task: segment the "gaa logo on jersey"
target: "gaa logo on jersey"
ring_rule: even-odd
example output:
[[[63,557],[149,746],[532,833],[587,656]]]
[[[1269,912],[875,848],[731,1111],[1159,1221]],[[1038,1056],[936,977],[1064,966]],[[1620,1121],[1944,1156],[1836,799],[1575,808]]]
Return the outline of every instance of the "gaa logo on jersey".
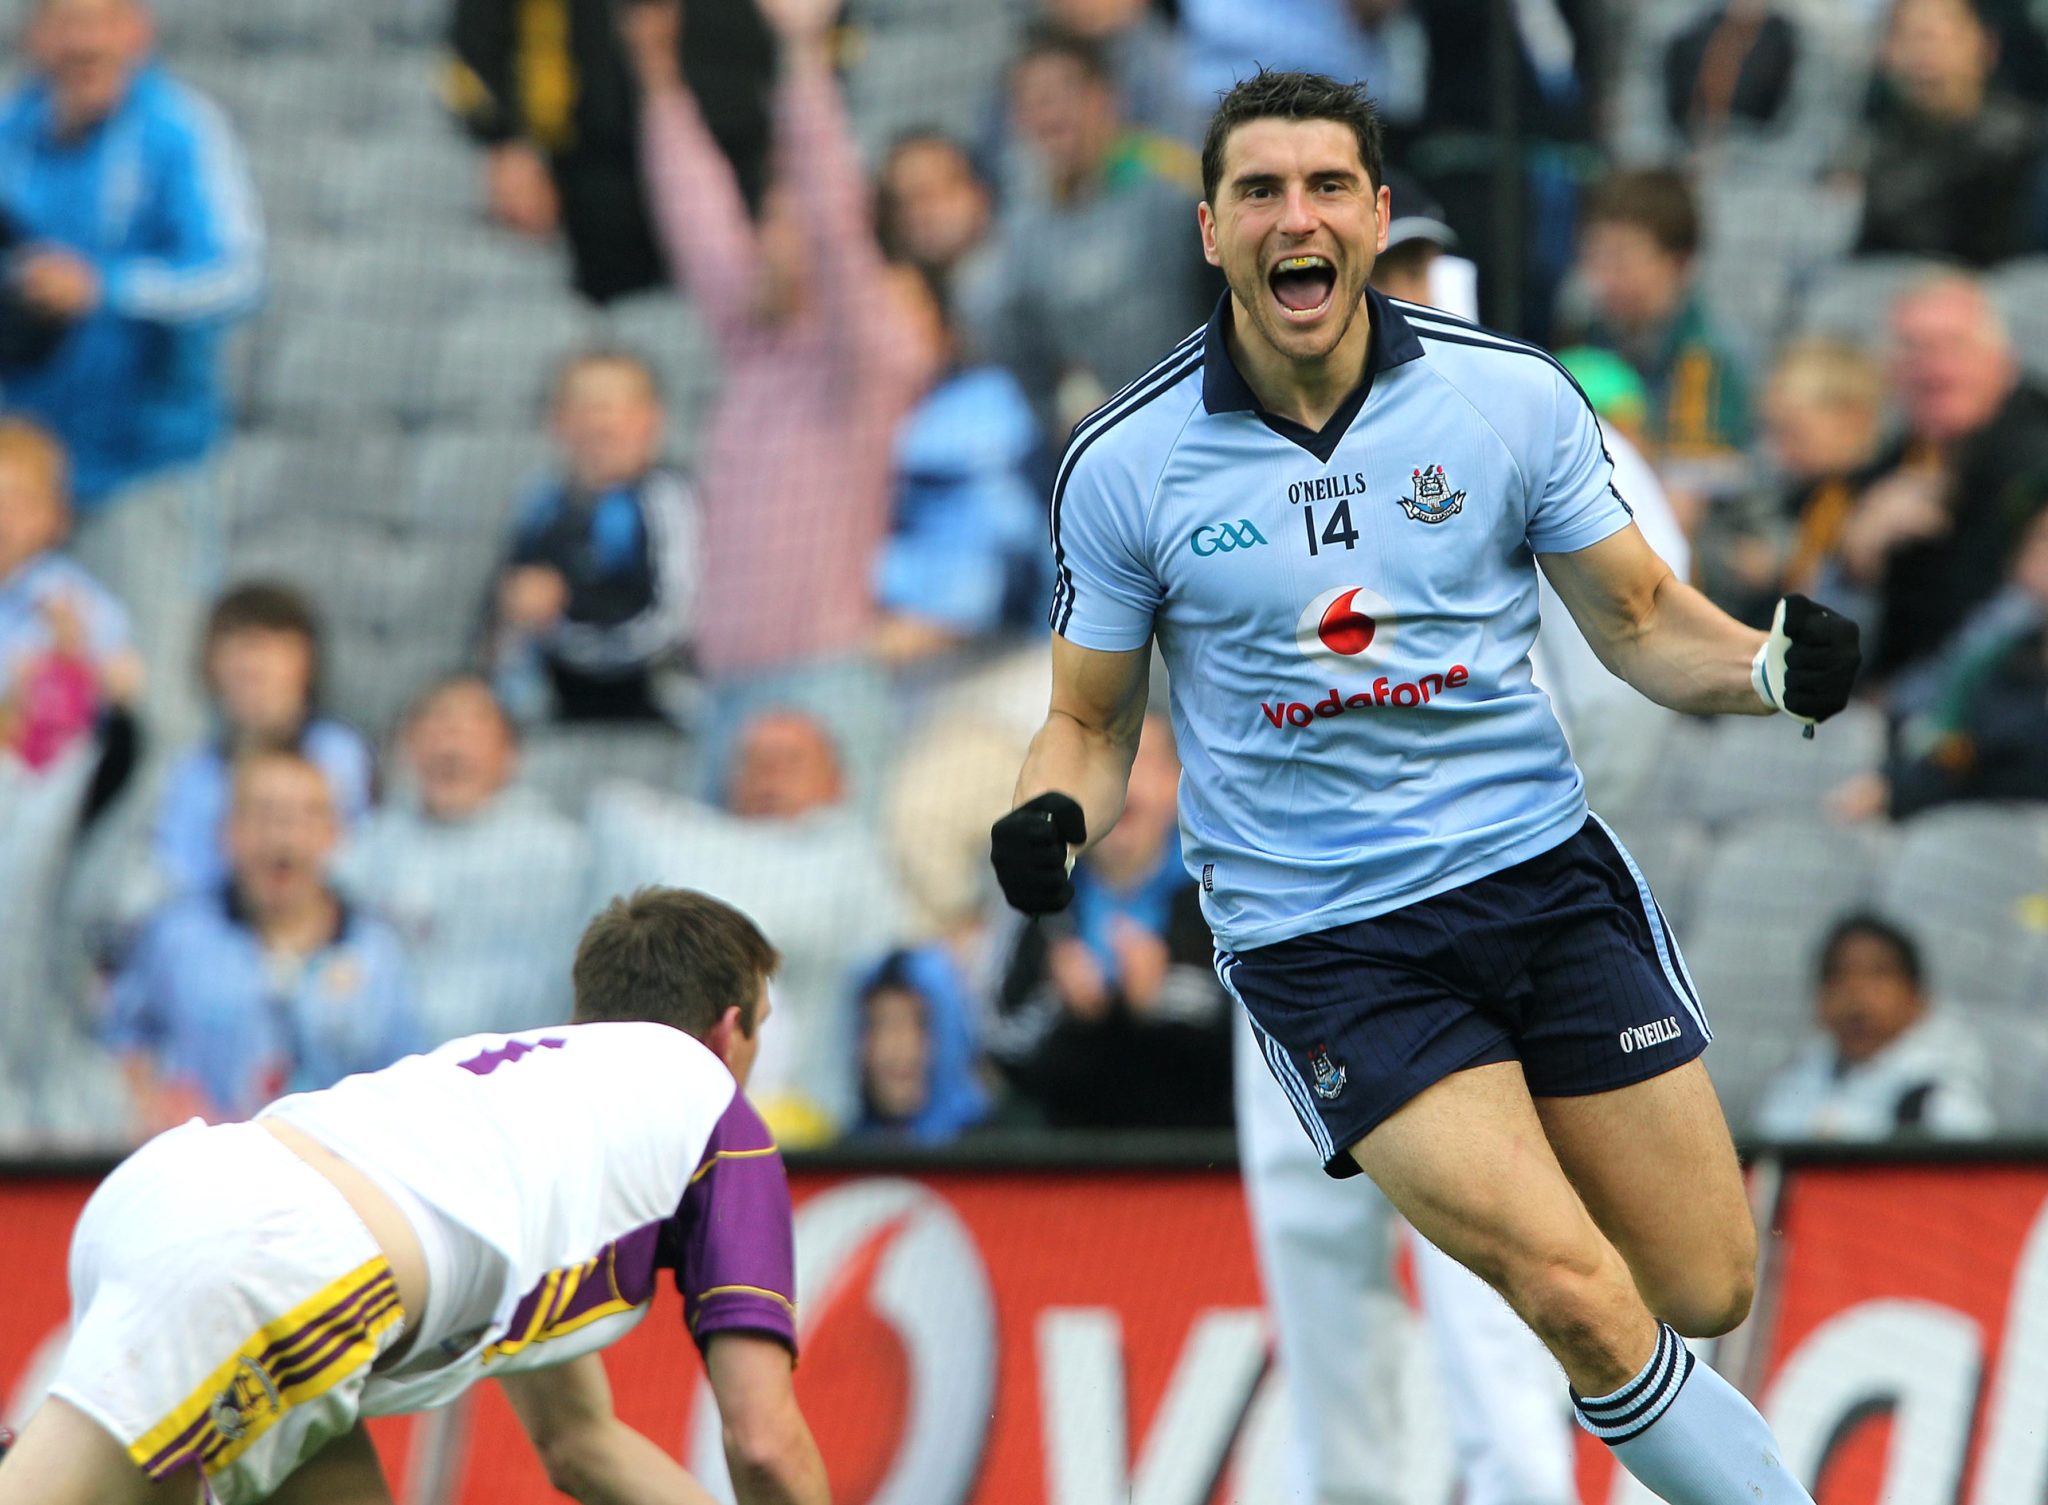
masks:
[[[1400,499],[1400,504],[1409,518],[1430,525],[1439,524],[1461,511],[1466,494],[1464,489],[1451,493],[1442,465],[1416,468],[1412,474],[1411,485],[1414,495]]]
[[[1324,666],[1360,668],[1383,661],[1395,642],[1396,620],[1392,605],[1367,587],[1351,586],[1324,591],[1313,599],[1298,617],[1296,641],[1301,654]]]

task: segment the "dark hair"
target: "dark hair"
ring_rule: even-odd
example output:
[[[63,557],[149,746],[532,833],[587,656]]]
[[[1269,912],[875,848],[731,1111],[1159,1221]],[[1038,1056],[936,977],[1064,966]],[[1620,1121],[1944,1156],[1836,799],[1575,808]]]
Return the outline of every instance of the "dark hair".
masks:
[[[1924,973],[1919,947],[1910,935],[1883,915],[1870,911],[1855,911],[1841,917],[1830,929],[1821,948],[1818,972],[1821,983],[1831,981],[1839,968],[1841,951],[1851,940],[1874,939],[1891,950],[1898,971],[1917,989],[1922,985]]]
[[[211,609],[201,641],[200,662],[202,678],[210,680],[207,664],[221,639],[243,631],[264,631],[294,635],[306,642],[309,658],[308,708],[317,701],[321,674],[321,635],[317,616],[307,598],[294,587],[280,582],[261,580],[235,585],[218,598]]]
[[[570,379],[578,372],[588,366],[615,365],[629,367],[636,371],[645,383],[650,400],[659,405],[664,399],[660,378],[651,362],[638,352],[621,346],[595,346],[568,354],[557,366],[548,389],[550,405],[558,404],[562,400]]]
[[[901,156],[921,148],[935,148],[949,152],[965,166],[970,177],[987,193],[988,183],[979,165],[965,145],[935,125],[921,125],[899,133],[891,142],[875,175],[873,219],[885,259],[894,262],[912,262],[899,224],[901,205],[891,185],[891,173]]]
[[[1644,229],[1667,255],[1689,260],[1697,253],[1702,238],[1698,204],[1689,180],[1681,172],[1661,168],[1615,171],[1602,180],[1590,191],[1581,215],[1583,228],[1602,223],[1631,225]]]
[[[687,889],[648,887],[614,900],[589,923],[579,943],[572,969],[575,1022],[645,1021],[665,1024],[702,1039],[730,1007],[738,1007],[741,1033],[751,1036],[757,1026],[760,986],[780,965],[780,955],[745,914],[705,894]]]
[[[1106,48],[1096,40],[1051,23],[1037,21],[1027,28],[1012,66],[1013,70],[1032,60],[1043,57],[1063,58],[1075,64],[1092,82],[1113,88],[1117,86],[1117,77]]]
[[[1348,126],[1356,137],[1360,159],[1374,188],[1383,182],[1383,130],[1377,108],[1362,83],[1343,83],[1325,75],[1307,72],[1262,69],[1224,93],[1209,123],[1203,144],[1201,162],[1204,199],[1213,203],[1222,176],[1224,152],[1232,131],[1257,119],[1326,120]]]

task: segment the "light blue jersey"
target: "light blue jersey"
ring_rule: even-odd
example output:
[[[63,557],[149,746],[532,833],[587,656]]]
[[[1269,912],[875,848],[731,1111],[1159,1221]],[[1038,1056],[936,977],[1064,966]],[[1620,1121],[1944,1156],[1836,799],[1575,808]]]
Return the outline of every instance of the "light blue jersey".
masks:
[[[1539,621],[1535,554],[1581,550],[1630,525],[1592,411],[1564,371],[1541,350],[1434,311],[1367,293],[1373,328],[1365,380],[1320,433],[1263,411],[1226,352],[1229,302],[1150,373],[1076,428],[1052,498],[1055,632],[1083,648],[1127,651],[1156,635],[1172,678],[1172,715],[1184,768],[1180,801],[1184,851],[1218,944],[1238,952],[1394,910],[1531,858],[1570,837],[1587,817],[1582,782],[1546,697],[1531,682],[1529,655]]]

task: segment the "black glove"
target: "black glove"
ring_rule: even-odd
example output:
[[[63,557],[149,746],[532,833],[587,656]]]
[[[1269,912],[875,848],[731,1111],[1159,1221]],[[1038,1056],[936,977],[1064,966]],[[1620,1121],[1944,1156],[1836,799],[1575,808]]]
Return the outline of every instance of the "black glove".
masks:
[[[1796,593],[1783,599],[1779,625],[1787,642],[1784,657],[1783,707],[1789,714],[1819,722],[1841,711],[1847,704],[1860,665],[1859,628],[1853,620]]]
[[[1069,849],[1086,842],[1086,821],[1080,805],[1068,795],[1050,791],[1031,800],[994,822],[991,834],[991,860],[1006,900],[1016,909],[1032,917],[1064,909],[1075,897],[1070,875]]]

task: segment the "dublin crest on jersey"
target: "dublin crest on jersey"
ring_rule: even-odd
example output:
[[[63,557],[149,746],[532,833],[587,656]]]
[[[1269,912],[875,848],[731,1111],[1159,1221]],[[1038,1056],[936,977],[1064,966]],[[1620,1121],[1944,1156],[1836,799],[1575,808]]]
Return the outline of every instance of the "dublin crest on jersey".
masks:
[[[1442,465],[1417,468],[1412,474],[1413,496],[1400,498],[1400,504],[1409,519],[1433,525],[1439,524],[1461,511],[1466,494],[1464,490],[1450,492]]]
[[[1313,1091],[1324,1101],[1334,1100],[1342,1093],[1347,1081],[1347,1069],[1332,1058],[1326,1045],[1320,1043],[1309,1053],[1309,1061],[1313,1075]]]

